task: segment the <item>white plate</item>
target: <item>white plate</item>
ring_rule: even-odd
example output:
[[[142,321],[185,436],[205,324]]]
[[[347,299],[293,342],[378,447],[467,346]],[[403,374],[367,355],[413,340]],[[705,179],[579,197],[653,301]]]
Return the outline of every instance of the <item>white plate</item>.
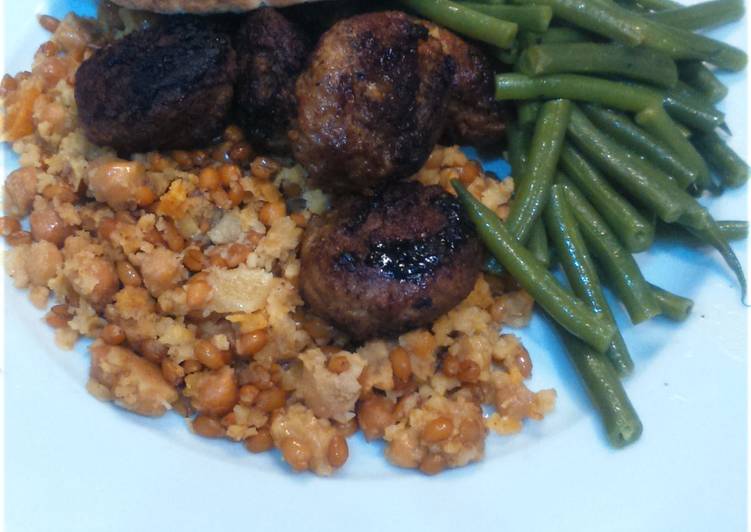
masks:
[[[383,459],[381,446],[351,440],[351,458],[342,472],[329,479],[290,474],[276,454],[250,455],[239,445],[202,439],[189,433],[180,417],[171,414],[159,420],[141,418],[95,400],[84,391],[89,357],[83,348],[69,353],[57,349],[39,311],[5,279],[5,324],[7,525],[11,531],[258,530],[454,530],[458,527],[510,531],[742,531],[745,521],[746,364],[746,315],[732,276],[715,253],[664,244],[638,258],[651,281],[695,299],[694,315],[681,326],[659,319],[634,328],[618,315],[638,369],[625,385],[646,427],[640,442],[622,451],[610,450],[583,391],[550,330],[538,317],[522,334],[536,364],[532,388],[555,387],[560,394],[557,409],[542,422],[529,422],[522,434],[504,439],[490,435],[485,462],[431,478],[391,467]],[[33,14],[92,13],[92,1],[5,2],[6,71],[26,70],[44,34],[37,26]],[[746,77],[740,74],[723,77],[733,88],[723,106],[735,135],[732,145],[742,153],[746,142]],[[719,219],[746,219],[745,188],[711,202],[711,210]],[[743,23],[715,34],[740,47],[746,41]],[[6,147],[4,176],[16,163]],[[746,244],[735,245],[740,257],[746,257]]]

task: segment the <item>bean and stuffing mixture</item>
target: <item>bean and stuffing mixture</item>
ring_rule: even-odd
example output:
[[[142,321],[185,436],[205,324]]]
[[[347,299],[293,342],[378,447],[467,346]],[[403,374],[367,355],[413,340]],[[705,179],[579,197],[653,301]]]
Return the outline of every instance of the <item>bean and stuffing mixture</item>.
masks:
[[[529,354],[516,336],[499,328],[525,326],[531,315],[533,300],[510,280],[482,275],[473,255],[481,249],[467,242],[467,260],[477,271],[467,278],[459,300],[426,321],[405,313],[403,322],[382,327],[382,336],[367,335],[367,318],[351,328],[352,313],[322,312],[301,290],[301,247],[308,226],[330,218],[332,196],[286,153],[249,143],[240,127],[221,123],[212,110],[205,110],[205,127],[219,130],[201,149],[144,151],[144,136],[157,134],[128,111],[110,110],[118,128],[129,130],[119,137],[118,148],[92,142],[90,137],[105,138],[112,130],[93,122],[109,115],[105,107],[88,108],[90,128],[86,132],[80,120],[75,88],[78,68],[111,41],[148,27],[152,16],[113,7],[94,19],[40,17],[40,22],[52,35],[37,51],[31,71],[2,78],[3,137],[20,157],[20,167],[5,178],[2,229],[6,243],[5,266],[18,288],[26,289],[34,305],[43,310],[60,348],[71,349],[80,338],[91,338],[89,391],[96,398],[145,416],[162,416],[171,410],[185,419],[190,430],[203,437],[233,439],[254,454],[278,449],[291,469],[329,475],[346,464],[349,452],[347,439],[360,430],[367,440],[384,439],[386,458],[394,465],[433,474],[481,460],[488,431],[507,436],[521,430],[525,419],[539,420],[554,407],[554,390],[532,392],[524,385],[533,370]],[[496,179],[454,146],[437,146],[410,181],[429,187],[429,196],[416,196],[415,204],[432,204],[437,224],[453,213],[450,180],[458,177],[481,202],[505,218],[514,181]],[[219,101],[229,105],[232,73],[215,73],[216,61],[207,67],[213,78],[199,82]],[[185,112],[171,114],[167,107],[156,110],[161,120],[184,120]],[[100,79],[82,70],[86,90],[96,91]],[[361,234],[383,220],[362,221]],[[214,50],[230,47],[217,37]],[[354,289],[348,286],[337,289],[349,297]],[[343,251],[338,260],[355,260]],[[463,236],[450,227],[454,240]]]

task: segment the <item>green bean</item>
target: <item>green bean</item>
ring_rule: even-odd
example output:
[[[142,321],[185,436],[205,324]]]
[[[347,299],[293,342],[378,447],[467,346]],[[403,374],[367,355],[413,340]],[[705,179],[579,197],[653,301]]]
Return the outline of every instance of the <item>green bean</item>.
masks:
[[[520,103],[517,109],[518,115],[519,125],[524,128],[533,127],[536,121],[543,103],[536,101],[525,101]]]
[[[734,221],[730,220],[728,221],[717,221],[717,224],[722,235],[727,241],[742,240],[748,238],[749,230],[749,223],[746,221]]]
[[[550,253],[548,243],[548,236],[544,225],[542,219],[537,219],[532,227],[528,241],[527,246],[532,255],[546,268],[550,266]]]
[[[630,3],[634,4],[638,4],[647,9],[655,11],[678,8],[684,5],[674,0],[638,0]]]
[[[464,3],[465,6],[481,13],[518,24],[519,28],[537,32],[543,32],[548,29],[552,16],[552,9],[548,6],[531,5],[529,6],[512,6],[492,4]]]
[[[573,43],[571,44],[553,44],[532,46],[523,50],[520,55],[517,64],[518,71],[524,74],[535,76],[560,73],[587,73],[620,75],[666,87],[673,87],[679,78],[674,60],[662,53],[642,48],[629,47],[617,44]]]
[[[518,25],[514,23],[497,19],[470,9],[463,5],[449,0],[400,0],[406,5],[421,15],[458,33],[477,40],[502,48],[509,48],[514,41],[518,30]]]
[[[511,204],[506,224],[509,230],[519,242],[525,243],[534,223],[539,217],[546,202],[554,176],[567,127],[572,105],[568,100],[553,100],[544,103],[539,113],[528,155],[528,162],[524,165],[522,177],[517,183],[514,200]]]
[[[458,180],[453,180],[452,184],[456,191],[459,199],[476,228],[478,235],[490,252],[511,275],[557,323],[574,335],[590,345],[599,352],[605,352],[615,331],[612,325],[590,310],[586,304],[562,288],[551,274],[535,259],[533,255],[516,240],[496,214],[474,198]]]
[[[691,31],[704,30],[739,20],[744,16],[744,4],[737,0],[712,0],[688,6],[683,6],[658,12],[647,16],[652,20],[676,27]]]
[[[724,185],[733,188],[741,186],[747,182],[749,175],[749,167],[747,163],[732,150],[724,140],[715,132],[698,134],[692,138],[697,148],[706,159]]]
[[[633,364],[624,340],[617,326],[611,310],[606,300],[591,256],[559,185],[553,185],[549,202],[544,212],[545,226],[558,255],[560,261],[575,295],[587,303],[594,312],[601,314],[614,326],[616,330],[606,354],[618,374],[622,376],[630,373],[633,369]]]
[[[562,98],[601,104],[605,106],[625,111],[638,112],[645,108],[662,102],[662,95],[657,91],[641,86],[574,74],[561,74],[532,77],[516,73],[496,74],[495,83],[496,87],[495,96],[497,100],[519,100],[547,98]]]
[[[627,115],[598,106],[590,104],[582,104],[581,108],[594,125],[617,141],[641,155],[653,164],[671,176],[685,188],[695,181],[697,176],[694,171],[687,167],[674,153],[661,142],[635,124]]]
[[[629,251],[633,253],[643,251],[650,247],[654,239],[654,225],[648,220],[606,181],[600,174],[570,143],[566,143],[561,154],[561,167],[568,176],[578,187],[603,217]]]
[[[660,309],[638,266],[631,255],[620,243],[616,236],[593,207],[568,179],[561,178],[557,180],[562,187],[567,201],[578,223],[589,249],[603,269],[610,283],[627,310],[632,322],[636,324],[660,314]]]
[[[725,123],[725,114],[713,107],[709,101],[704,99],[701,95],[682,82],[678,82],[676,86],[666,91],[663,102],[666,111],[677,120],[692,128],[704,131],[712,131]]]
[[[570,359],[574,365],[593,404],[600,415],[608,440],[613,447],[621,448],[638,440],[643,430],[642,424],[627,395],[619,378],[608,359],[597,353],[569,334],[557,327],[559,333]]]
[[[632,24],[642,24],[643,46],[664,52],[674,59],[689,59],[705,61],[718,67],[734,71],[741,71],[747,65],[747,57],[745,52],[726,43],[684,30],[656,22],[630,12],[632,19]]]
[[[664,316],[675,321],[683,321],[689,316],[694,304],[692,300],[672,293],[650,283],[651,287]]]
[[[631,46],[635,46],[641,44],[643,40],[643,30],[641,24],[635,24],[632,19],[624,17],[623,13],[629,12],[614,4],[588,0],[514,0],[514,3],[521,4],[549,5],[553,10],[554,16],[570,23],[578,28],[582,28],[591,32]]]
[[[701,62],[682,62],[678,64],[679,78],[700,93],[711,103],[716,104],[727,96],[728,92],[728,88],[716,77],[714,73]]]
[[[682,162],[696,174],[696,182],[699,186],[707,187],[711,184],[709,168],[702,157],[688,139],[677,131],[675,123],[666,112],[662,106],[655,106],[644,109],[635,115],[635,122],[666,144],[678,157]]]
[[[615,141],[598,130],[577,107],[572,112],[568,133],[574,143],[585,156],[605,173],[609,178],[613,179],[635,199],[666,222],[675,222],[685,213],[687,201],[693,199],[674,182],[670,176],[626,150]]]
[[[547,44],[585,42],[590,42],[595,40],[595,36],[588,32],[576,28],[568,27],[550,27],[547,31],[541,33],[526,31],[520,31],[518,39],[521,49],[531,46],[541,44]]]
[[[489,47],[489,53],[498,60],[503,63],[511,66],[515,65],[518,59],[520,53],[520,49],[517,43],[513,43],[511,47],[506,49],[494,47]]]

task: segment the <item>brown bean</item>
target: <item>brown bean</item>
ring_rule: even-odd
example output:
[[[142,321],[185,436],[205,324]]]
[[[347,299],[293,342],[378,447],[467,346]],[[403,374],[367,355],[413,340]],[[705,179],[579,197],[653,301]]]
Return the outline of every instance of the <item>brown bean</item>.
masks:
[[[284,460],[291,466],[293,470],[300,472],[309,469],[312,453],[307,443],[302,440],[292,437],[288,437],[281,441],[280,449]]]
[[[348,460],[348,445],[346,439],[340,435],[337,434],[331,438],[327,450],[327,460],[333,468],[340,468]]]
[[[437,443],[450,438],[453,432],[453,423],[451,419],[447,417],[439,417],[432,420],[425,425],[421,433],[421,438],[428,443]]]
[[[247,450],[254,453],[260,453],[265,452],[273,448],[273,440],[270,432],[266,429],[260,429],[258,433],[245,439],[244,443]]]

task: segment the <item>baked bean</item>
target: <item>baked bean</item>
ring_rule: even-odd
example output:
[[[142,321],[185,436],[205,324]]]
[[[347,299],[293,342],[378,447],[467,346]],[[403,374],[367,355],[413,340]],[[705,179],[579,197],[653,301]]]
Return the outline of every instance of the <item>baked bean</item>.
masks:
[[[457,376],[460,381],[467,383],[476,383],[479,379],[481,373],[481,369],[478,364],[471,360],[464,360],[460,362],[460,366],[459,371]]]
[[[241,386],[239,390],[239,402],[247,406],[250,406],[254,403],[260,392],[260,390],[255,386],[251,384],[246,384]]]
[[[446,468],[446,464],[444,459],[442,456],[435,454],[428,454],[420,463],[419,468],[422,473],[429,475],[433,475],[437,474],[441,472]]]
[[[443,359],[441,366],[443,373],[448,377],[456,377],[460,370],[460,361],[455,356],[451,355],[446,355]]]
[[[194,346],[194,356],[205,366],[210,369],[218,369],[226,365],[230,362],[231,358],[229,351],[220,349],[211,342],[207,340],[198,340]]]
[[[421,433],[421,438],[428,443],[437,443],[446,440],[452,435],[453,429],[453,423],[449,417],[438,417],[427,423]]]
[[[225,414],[232,410],[237,401],[238,395],[238,388],[234,370],[227,366],[225,366],[217,370],[200,372],[188,375],[185,379],[188,392],[193,407],[199,412],[207,415],[218,416]]]
[[[215,168],[211,167],[207,167],[202,169],[198,176],[199,182],[199,187],[203,190],[209,191],[216,190],[221,184],[219,174]]]
[[[190,272],[200,272],[208,266],[208,260],[200,249],[196,247],[192,247],[185,250],[183,258],[183,264]]]
[[[299,439],[292,437],[288,437],[281,441],[280,449],[284,459],[294,470],[299,472],[309,469],[312,453],[307,443]]]
[[[126,339],[125,333],[122,328],[115,324],[107,324],[100,333],[100,338],[106,343],[110,345],[118,345],[123,343]]]
[[[265,412],[269,413],[285,406],[286,402],[286,392],[282,389],[276,386],[275,386],[268,389],[260,391],[255,400],[255,406]]]
[[[90,166],[88,174],[89,178],[88,185],[97,200],[106,203],[114,209],[118,210],[127,208],[137,204],[136,192],[145,184],[145,168],[142,163],[135,161],[116,160],[93,162]]]
[[[269,228],[276,221],[286,215],[286,207],[283,201],[276,201],[274,202],[267,203],[259,210],[259,218],[261,222]]]
[[[348,445],[346,439],[340,435],[337,434],[331,438],[327,450],[327,460],[333,468],[340,468],[348,460]]]
[[[186,304],[191,309],[201,309],[208,303],[211,298],[211,287],[206,281],[192,281],[187,284],[186,295]]]
[[[240,335],[237,339],[235,347],[238,355],[246,357],[253,356],[262,350],[267,344],[269,339],[269,335],[267,329],[262,329]]]
[[[63,263],[63,253],[53,244],[44,240],[32,244],[29,249],[29,254],[26,260],[26,269],[32,285],[41,286],[46,286],[49,281],[54,278],[62,267]]]
[[[21,226],[20,222],[16,219],[11,217],[0,217],[0,233],[4,237],[6,237],[13,233],[21,230]]]
[[[358,423],[367,440],[371,440],[383,437],[386,427],[394,423],[394,415],[393,417],[394,406],[389,400],[384,397],[378,395],[374,395],[361,402],[357,411],[357,417]]]
[[[141,275],[135,267],[129,261],[118,261],[116,264],[116,269],[118,277],[124,286],[136,287],[141,285],[142,281]]]
[[[262,179],[269,179],[281,169],[278,163],[272,159],[265,157],[256,157],[251,164],[251,174],[255,177]]]
[[[30,232],[24,231],[17,231],[5,237],[7,244],[13,247],[24,245],[32,244],[32,236]]]
[[[195,433],[208,438],[219,438],[225,435],[225,430],[218,420],[211,417],[203,415],[199,415],[192,421],[192,426]]]
[[[4,206],[6,214],[18,217],[24,217],[30,212],[37,187],[38,174],[36,169],[32,167],[22,167],[10,173],[7,177],[4,185],[6,198]]]
[[[32,238],[37,241],[45,240],[59,247],[63,244],[65,240],[72,232],[72,228],[63,221],[51,205],[43,208],[34,210],[31,214],[29,219]]]
[[[260,429],[258,433],[245,439],[244,443],[247,450],[254,453],[260,453],[265,452],[273,448],[273,439],[268,429]]]
[[[177,363],[170,359],[166,358],[161,361],[161,371],[165,380],[173,386],[176,386],[181,383],[185,375],[184,369]]]
[[[406,350],[400,347],[397,347],[390,352],[389,357],[394,375],[400,380],[404,382],[408,381],[412,374],[412,370],[409,355]]]

